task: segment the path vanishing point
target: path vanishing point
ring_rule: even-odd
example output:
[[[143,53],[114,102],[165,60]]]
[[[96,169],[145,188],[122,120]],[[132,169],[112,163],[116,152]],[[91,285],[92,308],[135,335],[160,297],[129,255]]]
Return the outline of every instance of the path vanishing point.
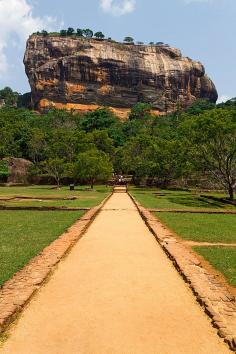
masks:
[[[9,338],[0,349],[0,353],[9,354],[201,354],[223,354],[232,353],[218,336],[209,319],[196,301],[192,293],[163,251],[145,224],[128,194],[115,192],[105,205],[82,238],[74,247],[66,258],[59,265],[49,280],[34,297],[11,329]]]

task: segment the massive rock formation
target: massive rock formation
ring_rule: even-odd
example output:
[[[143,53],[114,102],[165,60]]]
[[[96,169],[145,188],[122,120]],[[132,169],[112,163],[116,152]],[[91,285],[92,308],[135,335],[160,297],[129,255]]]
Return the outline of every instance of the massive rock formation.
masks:
[[[30,161],[22,158],[18,158],[11,157],[7,158],[2,159],[7,162],[9,170],[9,176],[7,182],[10,183],[28,183],[29,175],[29,171],[30,167],[34,164]]]
[[[87,111],[103,105],[113,107],[119,115],[124,115],[136,102],[144,102],[151,103],[156,111],[163,112],[170,112],[175,110],[179,101],[185,107],[197,99],[202,98],[215,102],[217,98],[217,92],[213,83],[207,76],[201,63],[182,56],[180,50],[163,45],[128,45],[115,42],[69,37],[45,37],[33,34],[28,41],[24,61],[26,71],[32,91],[32,100],[35,109],[44,110],[50,107],[54,107]]]

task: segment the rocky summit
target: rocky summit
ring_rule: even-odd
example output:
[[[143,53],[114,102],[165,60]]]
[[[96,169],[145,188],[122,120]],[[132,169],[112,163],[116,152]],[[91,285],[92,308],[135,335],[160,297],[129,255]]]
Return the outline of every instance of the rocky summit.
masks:
[[[208,99],[214,103],[218,96],[215,86],[205,73],[204,67],[201,63],[182,56],[180,50],[164,45],[144,45],[124,44],[111,41],[70,37],[32,35],[28,40],[24,60],[26,71],[32,91],[32,103],[35,109],[43,111],[53,107],[78,111],[89,111],[102,106],[110,106],[119,117],[125,117],[132,106],[138,102],[150,103],[157,113],[173,112],[180,103],[185,108],[198,99]]]

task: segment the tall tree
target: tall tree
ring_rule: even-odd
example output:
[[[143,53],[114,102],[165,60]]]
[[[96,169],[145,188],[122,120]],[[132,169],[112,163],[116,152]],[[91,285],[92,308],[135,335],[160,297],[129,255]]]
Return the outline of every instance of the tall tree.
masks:
[[[29,155],[34,163],[37,164],[45,157],[45,153],[46,145],[47,145],[45,132],[42,129],[38,128],[32,128],[30,132],[29,145]]]
[[[100,181],[105,181],[109,179],[112,175],[113,169],[112,165],[108,157],[104,152],[95,149],[82,153],[80,153],[75,164],[74,173],[74,177],[82,180],[86,182],[90,183],[91,189],[93,189],[95,182]]]
[[[56,158],[49,158],[49,159],[45,161],[43,165],[47,173],[55,179],[58,189],[60,186],[61,178],[63,177],[65,173],[65,169],[66,165],[64,159]]]
[[[203,172],[207,172],[211,178],[228,191],[230,199],[234,200],[234,190],[236,186],[236,110],[214,109],[206,112],[186,120],[183,126],[186,135],[190,143],[190,149],[197,168]]]

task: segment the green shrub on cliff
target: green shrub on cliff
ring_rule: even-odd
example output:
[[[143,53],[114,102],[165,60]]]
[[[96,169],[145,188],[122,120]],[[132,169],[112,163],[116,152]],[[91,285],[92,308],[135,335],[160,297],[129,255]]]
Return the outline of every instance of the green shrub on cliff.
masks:
[[[104,39],[105,37],[105,35],[101,32],[96,32],[94,35],[95,38],[100,39]]]
[[[74,28],[70,27],[67,29],[67,35],[70,36],[74,34],[75,32]]]
[[[78,35],[76,36],[83,37],[83,29],[77,28],[76,34]]]
[[[124,38],[124,43],[129,44],[134,44],[134,39],[131,37],[128,36]]]
[[[66,37],[67,35],[67,30],[62,30],[61,29],[60,34],[62,37]]]
[[[93,31],[90,29],[85,29],[84,28],[83,33],[86,38],[92,38],[93,36]]]

